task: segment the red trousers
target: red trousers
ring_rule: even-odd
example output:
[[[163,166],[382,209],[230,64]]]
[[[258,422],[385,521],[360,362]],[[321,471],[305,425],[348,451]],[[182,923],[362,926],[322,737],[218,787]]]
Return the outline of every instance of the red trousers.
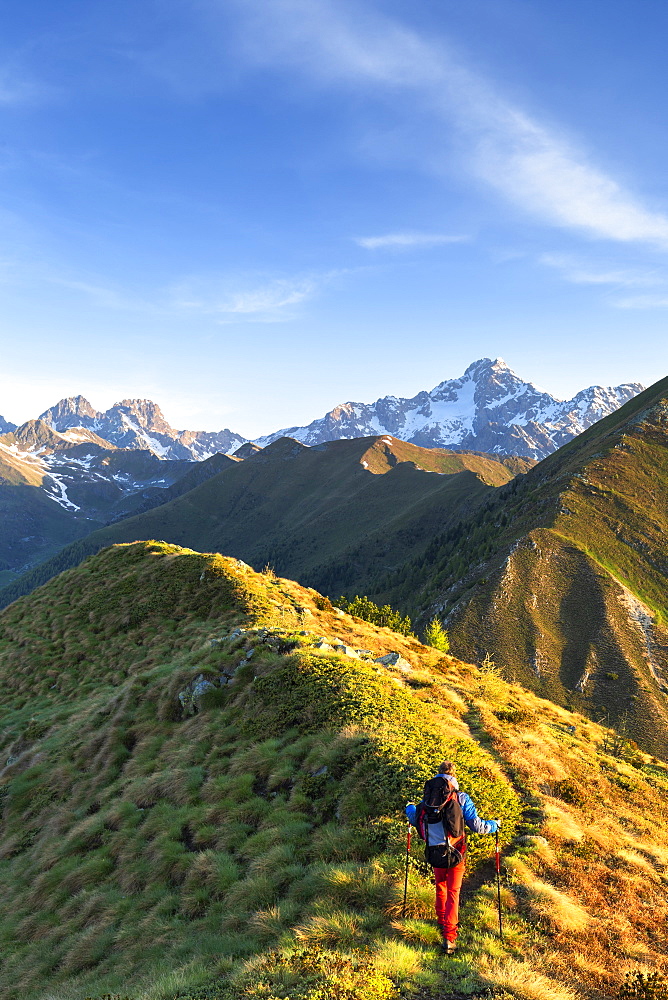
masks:
[[[451,868],[434,868],[434,878],[436,890],[436,899],[435,904],[437,920],[445,940],[452,942],[456,941],[458,925],[459,898],[465,867],[465,860]]]

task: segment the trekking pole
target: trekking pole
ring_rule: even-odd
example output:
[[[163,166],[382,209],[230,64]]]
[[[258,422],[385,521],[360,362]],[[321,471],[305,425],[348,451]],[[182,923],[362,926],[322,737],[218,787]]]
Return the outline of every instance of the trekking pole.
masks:
[[[496,870],[497,890],[499,925],[499,937],[503,943],[502,915],[501,902],[500,868],[499,835],[497,827],[496,836],[496,853],[495,858]]]
[[[411,841],[411,825],[409,821],[407,828],[406,862],[405,863],[405,875],[404,890],[402,912],[402,919],[405,919],[406,914],[408,879],[409,865],[409,856]]]

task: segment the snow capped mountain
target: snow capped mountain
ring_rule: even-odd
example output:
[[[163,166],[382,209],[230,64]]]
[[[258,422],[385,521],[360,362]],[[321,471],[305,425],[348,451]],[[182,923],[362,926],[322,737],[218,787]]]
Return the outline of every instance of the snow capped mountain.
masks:
[[[609,388],[595,386],[582,390],[572,400],[562,401],[520,379],[502,360],[482,359],[471,364],[460,378],[442,382],[430,392],[423,391],[409,399],[387,396],[371,404],[348,402],[335,408],[323,417],[303,427],[285,428],[256,441],[262,447],[283,436],[290,436],[308,445],[316,445],[328,440],[388,434],[421,446],[511,454],[540,460],[639,393],[644,387],[636,383]]]
[[[283,437],[292,437],[309,446],[331,440],[390,435],[423,447],[441,447],[542,459],[644,389],[636,382],[613,387],[591,386],[567,401],[559,400],[516,375],[501,359],[482,359],[471,364],[460,378],[443,381],[429,392],[423,391],[411,398],[384,397],[370,404],[346,402],[308,425],[283,428],[255,441],[261,448]],[[170,426],[158,405],[148,399],[124,399],[103,412],[95,410],[82,395],[63,399],[40,415],[40,420],[59,433],[92,435],[121,449],[147,450],[160,459],[202,461],[218,453],[233,455],[248,439],[227,429],[216,432],[176,430]],[[0,417],[0,433],[17,429]]]
[[[106,520],[126,498],[150,487],[172,485],[191,468],[191,463],[185,460],[165,462],[145,451],[118,449],[92,431],[78,427],[58,432],[39,418],[0,437],[0,480],[17,484],[22,483],[39,487],[42,493],[61,507],[88,520],[99,518]]]
[[[124,399],[104,412],[96,411],[83,396],[65,398],[39,416],[58,433],[77,426],[94,431],[100,437],[119,448],[147,450],[159,458],[177,460],[202,461],[217,453],[230,454],[245,442],[246,438],[225,429],[219,432],[176,430],[169,425],[158,405],[147,399]]]

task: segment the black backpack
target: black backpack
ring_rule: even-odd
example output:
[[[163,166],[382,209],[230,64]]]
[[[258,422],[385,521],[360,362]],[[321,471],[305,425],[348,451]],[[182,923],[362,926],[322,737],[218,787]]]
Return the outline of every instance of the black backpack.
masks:
[[[424,788],[423,798],[417,808],[416,821],[419,834],[425,842],[425,861],[433,867],[450,868],[455,866],[463,860],[462,850],[465,828],[463,814],[457,793],[446,779],[439,775],[427,781]]]

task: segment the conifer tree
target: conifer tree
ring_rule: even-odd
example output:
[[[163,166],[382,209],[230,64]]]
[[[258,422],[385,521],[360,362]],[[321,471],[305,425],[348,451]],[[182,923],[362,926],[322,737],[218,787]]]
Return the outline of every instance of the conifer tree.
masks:
[[[424,638],[425,644],[441,652],[447,653],[450,647],[448,634],[437,617],[434,617],[429,623],[425,629]]]

